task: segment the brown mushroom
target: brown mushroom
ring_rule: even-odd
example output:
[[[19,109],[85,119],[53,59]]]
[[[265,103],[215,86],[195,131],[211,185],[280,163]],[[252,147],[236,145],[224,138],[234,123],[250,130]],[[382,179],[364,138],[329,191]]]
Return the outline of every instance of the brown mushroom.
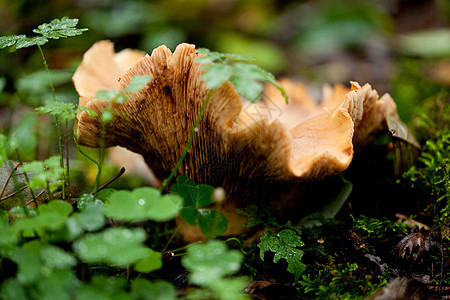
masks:
[[[351,91],[341,86],[325,88],[323,104],[317,105],[303,85],[287,80],[281,80],[282,84],[290,97],[290,102],[286,106],[281,96],[273,87],[267,87],[265,100],[254,104],[244,103],[232,85],[228,82],[214,90],[199,126],[192,145],[179,171],[199,183],[204,183],[225,187],[227,198],[242,203],[247,203],[264,194],[273,185],[289,182],[303,182],[320,179],[341,172],[348,167],[353,157],[354,145],[363,146],[369,142],[373,134],[382,128],[386,115],[396,115],[396,105],[388,94],[379,98],[377,92],[367,84],[361,87],[353,81]],[[96,43],[87,51],[73,78],[74,84],[80,96],[80,104],[100,114],[108,103],[94,98],[98,90],[111,89],[116,90],[125,88],[135,75],[151,75],[152,79],[141,91],[129,93],[126,102],[113,104],[114,121],[106,125],[105,146],[119,145],[141,154],[147,163],[159,178],[163,179],[175,165],[184,150],[194,123],[208,90],[201,78],[200,63],[194,60],[197,56],[194,45],[180,44],[173,53],[165,46],[157,47],[150,56],[128,50],[114,54],[113,45],[109,40]],[[77,137],[80,144],[99,148],[102,125],[99,118],[90,116],[85,112],[80,112]],[[275,113],[275,117],[255,115],[263,107]]]

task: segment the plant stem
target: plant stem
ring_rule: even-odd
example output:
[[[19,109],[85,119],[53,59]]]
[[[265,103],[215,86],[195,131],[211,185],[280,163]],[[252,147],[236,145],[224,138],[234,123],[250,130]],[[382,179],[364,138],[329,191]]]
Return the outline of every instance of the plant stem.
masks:
[[[48,193],[48,199],[49,201],[53,199],[53,197],[49,186],[49,182],[47,180],[46,184],[46,188]]]
[[[64,161],[62,147],[62,135],[60,121],[59,115],[55,115],[55,121],[57,129],[58,139],[58,146],[60,158],[60,165],[64,170]],[[57,102],[54,86],[51,77],[48,65],[43,52],[42,49],[39,44],[37,44],[45,69],[48,75],[53,101]],[[65,199],[65,185],[66,184],[62,185],[62,198]],[[63,179],[65,183],[66,181],[65,174],[63,172]]]
[[[67,119],[65,122],[65,132],[64,136],[65,142],[65,149],[66,167],[66,171],[65,182],[67,193],[67,197],[70,197],[70,183],[69,164],[69,122]],[[64,198],[64,192],[63,194],[63,200]]]
[[[75,119],[75,128],[73,134],[73,138],[75,145],[77,149],[80,153],[81,154],[86,158],[92,162],[98,167],[98,163],[95,159],[91,157],[81,149],[80,145],[78,144],[77,137],[77,129],[78,119]]]
[[[23,172],[23,174],[27,183],[27,185],[29,189],[33,199],[33,201],[37,209],[38,205],[36,199],[36,198],[32,189],[30,186],[30,183],[29,178],[26,172]],[[22,159],[21,159],[19,151],[16,149],[15,151],[20,165],[23,165]],[[49,196],[50,198],[50,195]]]
[[[53,100],[56,102],[56,98],[54,86],[52,81],[48,65],[43,52],[42,49],[38,43],[37,46],[40,52],[41,56],[45,69],[46,70],[49,77],[49,81],[52,95]]]
[[[100,144],[100,148],[98,164],[97,163],[98,170],[97,175],[95,180],[94,193],[96,195],[98,191],[101,174],[104,161],[105,151],[105,142],[106,126],[104,122],[102,122],[102,128]]]
[[[83,151],[77,141],[76,134],[73,135],[74,142],[78,151],[79,151],[81,155],[82,155],[86,158],[92,162],[98,167],[98,162]]]
[[[214,89],[210,89],[208,93],[205,100],[202,105],[201,108],[199,115],[198,115],[192,128],[190,136],[188,142],[185,147],[184,151],[181,156],[174,168],[172,170],[170,174],[163,182],[159,190],[160,191],[164,190],[164,189],[173,178],[184,160],[193,142],[194,136],[196,132],[198,126],[204,113],[206,107],[211,97],[212,93]]]
[[[165,251],[168,252],[172,252],[172,253],[181,251],[186,249],[195,244],[199,244],[201,242],[193,242],[191,243],[186,245],[182,247],[176,249]]]
[[[123,166],[116,175],[110,179],[105,183],[101,185],[98,189],[98,191],[99,191],[105,188],[115,180],[120,177],[120,176],[124,174],[125,170],[125,169]]]
[[[245,254],[248,255],[252,252],[248,252],[243,249],[243,246],[241,241],[235,237],[231,237],[224,241],[226,243],[231,242],[229,241],[234,241],[238,243],[240,248],[240,251]]]
[[[179,224],[174,230],[168,241],[161,252],[161,253],[165,253],[166,250],[169,245],[174,238],[181,229],[184,224],[184,222],[183,222]]]

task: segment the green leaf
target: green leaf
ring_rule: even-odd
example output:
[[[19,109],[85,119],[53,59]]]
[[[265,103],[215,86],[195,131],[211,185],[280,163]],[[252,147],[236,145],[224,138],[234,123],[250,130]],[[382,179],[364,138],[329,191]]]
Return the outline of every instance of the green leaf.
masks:
[[[48,42],[48,39],[44,37],[33,37],[29,38],[24,36],[17,40],[17,41],[14,47],[16,48],[14,49],[19,49],[37,45],[43,45]]]
[[[207,65],[202,65],[201,70],[205,71],[201,78],[205,81],[206,85],[209,89],[213,89],[219,87],[229,79],[233,73],[233,68],[230,66],[222,64],[209,64]]]
[[[151,81],[152,77],[149,75],[145,75],[141,76],[134,76],[131,81],[129,85],[124,89],[123,88],[122,92],[136,92],[141,90]]]
[[[10,213],[22,218],[29,216],[35,216],[37,215],[37,211],[35,207],[23,206],[15,206],[17,207],[13,207],[10,211]]]
[[[216,62],[223,62],[222,57],[223,59],[223,55],[221,53],[217,52],[213,52],[206,48],[200,48],[195,50],[198,52],[196,53],[203,56],[201,56],[195,59],[197,61],[201,63],[206,64]]]
[[[42,236],[46,230],[53,232],[57,232],[65,227],[67,218],[72,211],[72,207],[69,203],[59,200],[55,200],[46,204],[42,204],[38,206],[39,215],[16,220],[13,225],[17,230],[23,232],[24,237],[33,237],[37,234],[38,236]]]
[[[33,282],[38,279],[41,274],[41,269],[42,267],[39,259],[37,256],[23,248],[17,248],[8,252],[8,255],[11,260],[15,262],[18,266],[18,271],[17,278],[20,283],[28,283]]]
[[[105,215],[109,217],[124,221],[136,221],[151,220],[161,222],[171,220],[177,216],[182,207],[182,198],[177,195],[167,195],[161,196],[160,192],[156,189],[147,187],[138,188],[131,192],[125,191],[118,191],[110,195],[109,201],[105,206],[104,211]]]
[[[21,36],[16,35],[13,35],[9,36],[1,36],[0,39],[0,49],[1,49],[15,45],[17,41],[18,40],[24,37],[27,37],[24,35],[19,35]]]
[[[174,219],[179,213],[183,206],[183,199],[178,195],[172,194],[168,194],[158,198],[160,199],[153,204],[148,212],[149,219],[154,221],[161,222],[168,221]]]
[[[61,19],[54,19],[49,23],[45,23],[38,26],[38,29],[34,29],[33,32],[40,34],[44,37],[54,39],[65,38],[67,37],[81,35],[83,32],[89,30],[86,28],[77,29],[76,26],[78,23],[78,19],[69,19],[68,17],[64,17]]]
[[[233,75],[230,79],[231,82],[239,93],[243,95],[247,99],[252,102],[259,100],[260,95],[264,88],[262,81],[268,81],[273,80],[273,75],[261,69],[261,68],[253,64],[237,63],[233,66],[234,70]]]
[[[97,194],[97,198],[101,199],[103,202],[108,203],[109,201],[110,196],[115,192],[116,192],[116,190],[111,188],[107,188],[100,190]]]
[[[96,205],[103,206],[103,202],[99,199],[97,199],[94,195],[90,194],[82,194],[79,198],[77,202],[77,206],[80,211],[84,211],[87,208],[92,205]]]
[[[214,283],[216,280],[228,275],[234,274],[240,269],[243,258],[242,254],[236,250],[228,250],[225,243],[217,240],[211,240],[205,244],[191,244],[187,251],[187,255],[182,258],[182,265],[191,272],[191,283],[202,285]]]
[[[237,54],[223,53],[211,51],[209,49],[205,48],[200,48],[196,50],[199,55],[205,55],[195,59],[198,61],[202,63],[206,63],[219,62],[223,63],[227,61],[242,61],[246,62],[253,61],[255,60],[254,56]]]
[[[212,52],[207,49],[198,49],[197,54],[204,55],[195,59],[205,65],[201,67],[204,71],[202,78],[206,83],[207,87],[211,89],[221,86],[225,81],[229,80],[240,94],[253,103],[258,100],[264,88],[262,82],[266,82],[274,85],[281,93],[288,104],[288,96],[284,89],[276,82],[273,75],[254,64],[247,63],[254,59],[248,56],[215,52]],[[234,64],[229,63],[234,62]]]
[[[211,204],[214,202],[212,196],[214,191],[214,187],[208,185],[202,184],[197,185],[191,179],[184,175],[177,176],[177,182],[171,186],[171,192],[177,193],[181,195],[185,201],[185,207],[194,207],[198,208],[206,206]]]
[[[210,238],[214,238],[224,234],[227,228],[227,221],[225,217],[222,213],[215,210],[209,209],[198,209],[198,222],[203,234]]]
[[[136,271],[143,273],[148,273],[161,268],[162,266],[162,254],[159,252],[154,251],[150,249],[148,250],[150,250],[147,257],[146,257],[142,259],[137,263],[135,267]]]
[[[18,49],[36,45],[41,45],[45,44],[48,40],[44,37],[34,37],[30,38],[25,36],[26,35],[14,35],[10,36],[4,36],[0,37],[0,49],[8,47],[11,47],[9,52],[12,52]]]
[[[98,300],[123,300],[134,299],[126,293],[127,285],[127,279],[118,277],[120,278],[101,276],[97,275],[92,278],[92,281],[78,289],[77,295],[77,299],[84,300],[89,300],[93,299]]]
[[[242,277],[238,277],[236,278],[223,278],[214,282],[214,283],[208,286],[214,291],[215,295],[218,299],[227,299],[240,300],[251,299],[243,290],[248,286],[249,283],[247,279]]]
[[[62,121],[67,121],[74,120],[76,115],[79,111],[79,110],[75,104],[66,102],[54,101],[46,101],[44,106],[42,106],[35,109],[40,113],[47,113],[51,115],[55,115],[59,116]]]
[[[49,204],[43,205],[39,205],[38,210],[41,213],[39,214],[56,213],[63,217],[67,217],[72,211],[72,205],[67,202],[60,200],[54,200],[47,203]]]
[[[47,184],[51,183],[50,188],[53,192],[59,186],[63,184],[62,178],[64,170],[60,165],[60,160],[59,156],[53,156],[43,162],[41,161],[36,161],[28,163],[22,166],[22,170],[28,173],[32,173],[29,185],[32,189],[42,188],[46,188]]]
[[[9,226],[9,217],[7,212],[1,209],[0,210],[0,228],[4,228]]]
[[[95,112],[83,106],[84,107],[79,107],[78,110],[81,111],[85,111],[89,116],[98,117],[98,114]]]
[[[0,224],[0,233],[1,231],[0,238],[0,248],[4,248],[11,247],[17,244],[19,240],[19,232],[13,227],[1,226]]]
[[[103,213],[103,206],[95,204],[88,205],[81,213],[74,213],[67,221],[67,226],[69,235],[69,239],[72,240],[78,237],[85,231],[95,231],[101,228],[105,225],[106,221],[105,217]]]
[[[77,262],[73,255],[66,252],[60,248],[55,246],[48,246],[41,249],[40,254],[41,259],[45,265],[53,269],[69,269],[75,266]]]
[[[151,296],[151,300],[173,300],[177,299],[177,295],[175,287],[170,283],[162,280],[158,280],[151,282],[145,279],[141,278],[137,278],[131,282],[131,292],[130,292],[134,299],[147,299]]]
[[[108,91],[102,90],[98,90],[96,94],[96,98],[99,100],[110,101],[110,100],[115,98],[118,96],[118,92],[112,90]]]
[[[202,231],[207,237],[216,237],[224,233],[227,227],[227,222],[225,216],[221,213],[211,209],[199,209],[214,203],[212,196],[215,187],[203,184],[196,185],[191,179],[184,175],[177,176],[177,182],[171,186],[172,193],[176,193],[182,196],[184,200],[184,206],[180,213],[183,220],[192,225],[199,224]]]
[[[296,282],[301,274],[302,274],[306,267],[301,261],[304,252],[296,247],[302,247],[305,245],[295,231],[289,229],[285,229],[276,234],[275,234],[267,230],[261,238],[261,242],[257,245],[260,249],[260,257],[264,262],[264,256],[265,252],[270,251],[274,253],[274,263],[276,263],[282,258],[286,260],[288,264],[288,268],[287,270],[295,276],[295,280]]]
[[[6,300],[27,299],[23,285],[15,278],[9,278],[2,283],[1,288],[0,298]]]
[[[124,266],[135,263],[144,258],[148,257],[150,249],[146,247],[142,244],[146,237],[145,231],[140,228],[135,229],[119,228],[108,228],[100,233],[92,234],[88,234],[74,243],[73,248],[77,255],[85,262],[104,262],[120,266]]]
[[[185,207],[181,210],[180,215],[183,220],[189,224],[193,225],[197,225],[198,223],[198,213],[197,208],[193,207]]]
[[[74,299],[78,288],[80,285],[80,283],[75,274],[75,273],[69,270],[54,270],[49,274],[44,274],[47,275],[41,278],[36,284],[37,286],[37,290],[36,299],[49,300],[57,299],[66,300]]]

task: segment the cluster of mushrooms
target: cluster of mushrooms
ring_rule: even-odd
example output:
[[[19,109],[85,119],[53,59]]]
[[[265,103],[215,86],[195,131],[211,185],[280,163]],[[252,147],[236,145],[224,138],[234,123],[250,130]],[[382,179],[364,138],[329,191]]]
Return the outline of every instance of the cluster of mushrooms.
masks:
[[[253,104],[242,99],[231,83],[227,82],[214,90],[187,155],[178,171],[196,182],[224,187],[227,197],[224,211],[259,201],[281,187],[292,186],[298,183],[317,180],[345,171],[352,160],[354,152],[368,144],[386,127],[386,116],[398,117],[395,104],[390,95],[386,94],[381,97],[368,83],[361,87],[358,83],[352,81],[350,90],[340,85],[324,87],[323,98],[319,105],[310,95],[303,84],[287,79],[280,79],[280,83],[289,95],[288,105],[275,87],[267,86],[262,100]],[[79,104],[99,114],[110,104],[95,97],[99,90],[119,90],[127,87],[135,75],[150,75],[152,79],[141,91],[128,93],[126,102],[112,104],[114,120],[106,125],[105,146],[109,147],[118,145],[140,154],[159,179],[164,179],[176,164],[184,150],[196,118],[209,91],[202,79],[201,63],[195,60],[198,55],[193,44],[179,44],[173,53],[165,46],[158,47],[149,55],[140,51],[128,49],[115,53],[113,42],[101,41],[94,44],[84,55],[83,60],[72,78],[79,97]],[[100,147],[102,125],[100,117],[93,117],[83,111],[78,114],[77,140],[80,144],[92,147]]]

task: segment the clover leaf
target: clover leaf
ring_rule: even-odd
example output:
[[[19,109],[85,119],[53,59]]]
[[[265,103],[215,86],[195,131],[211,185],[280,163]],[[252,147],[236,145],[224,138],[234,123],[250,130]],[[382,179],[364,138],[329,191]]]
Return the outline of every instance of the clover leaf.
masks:
[[[124,266],[138,262],[140,260],[149,256],[151,250],[143,245],[146,238],[146,235],[144,230],[140,228],[135,229],[119,228],[108,228],[99,233],[92,234],[88,234],[84,237],[76,241],[73,245],[73,249],[81,260],[85,262],[103,262],[110,263],[115,265]]]
[[[187,251],[187,255],[182,258],[182,264],[187,270],[191,272],[191,283],[202,285],[207,285],[214,282],[222,277],[236,273],[240,269],[243,258],[242,254],[236,250],[228,250],[226,245],[224,242],[216,240],[211,240],[205,244],[192,244]]]
[[[213,203],[212,195],[214,191],[214,187],[204,184],[197,185],[196,183],[186,176],[182,175],[177,177],[177,182],[171,186],[172,193],[176,193],[182,196],[184,200],[184,206],[180,213],[183,220],[192,225],[199,225],[202,231],[207,237],[214,238],[223,234],[227,228],[227,222],[225,217],[222,213],[215,210],[203,207],[207,206]]]
[[[142,278],[137,278],[131,282],[131,295],[136,299],[147,299],[151,294],[151,299],[158,300],[173,300],[177,299],[176,290],[174,286],[171,283],[161,280],[152,281],[152,282]]]
[[[157,189],[146,187],[141,187],[130,192],[128,191],[117,191],[110,195],[109,202],[105,205],[104,212],[107,217],[113,218],[124,221],[131,221],[135,222],[139,221],[150,220],[161,222],[170,220],[176,217],[181,209],[183,200],[180,196],[173,194],[161,195]]]

